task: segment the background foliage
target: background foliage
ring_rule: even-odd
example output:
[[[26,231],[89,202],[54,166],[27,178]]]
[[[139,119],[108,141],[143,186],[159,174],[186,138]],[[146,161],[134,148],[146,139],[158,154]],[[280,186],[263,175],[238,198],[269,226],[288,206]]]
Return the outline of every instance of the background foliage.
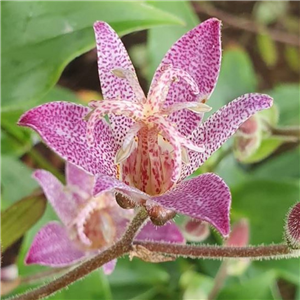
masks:
[[[103,1],[61,2],[11,2],[1,2],[2,24],[1,38],[2,44],[2,111],[1,115],[2,171],[2,211],[24,197],[33,203],[39,202],[25,220],[14,220],[24,231],[17,234],[15,241],[26,232],[32,214],[38,216],[44,212],[44,199],[31,196],[38,186],[30,176],[33,168],[43,168],[51,171],[63,180],[63,162],[41,143],[39,138],[31,131],[15,126],[19,116],[27,109],[39,104],[55,100],[86,102],[100,93],[97,71],[92,24],[97,20],[107,21],[121,36],[132,32],[123,39],[137,69],[142,86],[146,89],[157,66],[168,48],[182,35],[201,21],[213,15],[223,20],[223,58],[221,72],[217,86],[210,101],[213,111],[242,94],[249,92],[265,92],[272,96],[279,110],[279,125],[299,126],[299,48],[295,45],[299,39],[299,6],[287,1],[241,2],[164,2],[152,1],[123,3]],[[243,217],[249,219],[252,244],[282,242],[283,221],[288,208],[299,200],[299,140],[281,144],[265,159],[253,164],[244,164],[237,161],[230,150],[232,140],[213,156],[196,174],[211,170],[223,177],[232,190],[233,204],[231,216],[233,223]],[[211,261],[179,259],[174,262],[151,264],[135,259],[131,262],[124,258],[119,260],[115,272],[106,278],[99,270],[50,299],[205,299],[213,284],[220,262]],[[299,261],[295,260],[254,262],[239,276],[228,277],[218,299],[252,299],[295,299],[300,296],[299,279]],[[48,205],[42,218],[25,234],[19,254],[13,257],[4,253],[4,264],[17,262],[22,277],[45,268],[37,266],[24,266],[23,261],[34,235],[43,224],[57,217]],[[2,237],[8,234],[7,228],[8,210],[2,214]],[[221,243],[219,237],[213,232],[206,243]],[[285,41],[279,38],[278,32],[285,33]],[[26,205],[22,207],[23,200],[17,209],[26,211]],[[253,24],[245,29],[240,24]],[[21,222],[27,222],[26,230]],[[26,286],[16,291],[25,290]]]

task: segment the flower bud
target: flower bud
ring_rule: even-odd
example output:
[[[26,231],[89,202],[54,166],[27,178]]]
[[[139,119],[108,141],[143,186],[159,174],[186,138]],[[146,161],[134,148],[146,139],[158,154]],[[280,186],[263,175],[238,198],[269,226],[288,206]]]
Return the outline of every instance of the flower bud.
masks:
[[[259,123],[259,118],[254,115],[241,125],[235,135],[234,144],[234,153],[236,157],[239,161],[243,161],[249,157],[256,152],[260,145],[261,141],[261,135]]]
[[[248,245],[249,241],[249,225],[247,220],[246,219],[242,219],[239,221],[233,226],[232,231],[229,237],[225,243],[226,246],[231,247],[244,247]],[[232,261],[228,261],[227,270],[227,274],[233,276],[239,276],[245,272],[245,271],[248,267],[250,263],[250,260],[246,258],[247,259],[241,259]]]
[[[135,202],[123,195],[119,193],[117,194],[116,195],[116,200],[119,206],[124,209],[130,209],[135,208],[136,204]]]
[[[168,221],[174,218],[176,214],[176,212],[171,210],[168,210],[160,206],[156,205],[155,206],[147,207],[148,206],[145,207],[150,218],[153,224],[157,226],[162,226]]]
[[[298,203],[292,207],[287,216],[285,227],[285,236],[286,242],[289,247],[293,249],[300,249],[300,202]]]
[[[239,127],[238,132],[243,135],[251,136],[255,135],[255,133],[259,130],[259,126],[257,117],[254,115],[247,120]]]
[[[182,227],[182,232],[184,236],[188,241],[195,242],[201,242],[205,240],[210,234],[210,231],[208,223],[203,221],[191,219],[189,217],[184,223]]]
[[[232,230],[228,239],[226,240],[225,245],[229,247],[243,247],[248,245],[249,241],[249,225],[247,220],[245,219],[241,219],[233,226]]]

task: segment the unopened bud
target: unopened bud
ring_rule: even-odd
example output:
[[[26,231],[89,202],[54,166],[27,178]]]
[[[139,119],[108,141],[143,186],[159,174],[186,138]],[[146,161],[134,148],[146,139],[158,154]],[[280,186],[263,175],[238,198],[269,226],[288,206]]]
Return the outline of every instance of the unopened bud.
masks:
[[[183,224],[182,228],[182,231],[184,236],[188,241],[195,242],[199,242],[203,241],[209,236],[210,232],[210,231],[208,223],[203,221],[191,219],[190,218]]]
[[[119,193],[117,194],[116,195],[116,200],[119,206],[124,209],[130,209],[135,208],[136,204],[135,202],[123,195]]]
[[[285,228],[285,236],[286,242],[289,247],[293,249],[300,249],[300,202],[298,203],[292,207],[288,214],[286,221]]]
[[[226,246],[231,247],[244,247],[248,245],[249,241],[249,225],[247,220],[245,219],[241,219],[235,224],[234,225],[231,232],[229,237],[225,243]],[[248,267],[250,263],[249,259],[245,258],[245,259],[234,260],[232,261],[228,261],[227,270],[227,274],[233,276],[239,276],[243,274]]]
[[[158,226],[162,226],[168,221],[174,218],[176,214],[176,212],[171,210],[168,210],[160,206],[156,205],[155,206],[147,207],[146,208],[146,209],[151,220],[154,225]]]
[[[261,140],[259,136],[250,136],[252,137],[237,136],[234,141],[234,153],[236,157],[239,161],[243,161],[249,157],[256,152],[256,151],[259,147],[261,142]]]
[[[229,247],[243,247],[248,245],[249,241],[249,225],[247,220],[245,219],[241,219],[235,224],[234,225],[228,239],[226,240],[225,245]]]
[[[239,133],[244,135],[251,136],[255,134],[259,129],[259,125],[257,117],[254,115],[247,120],[239,127],[238,132]]]
[[[235,135],[234,144],[234,153],[237,159],[242,162],[248,158],[257,151],[261,143],[261,131],[259,123],[259,118],[255,115],[251,117],[239,127]]]

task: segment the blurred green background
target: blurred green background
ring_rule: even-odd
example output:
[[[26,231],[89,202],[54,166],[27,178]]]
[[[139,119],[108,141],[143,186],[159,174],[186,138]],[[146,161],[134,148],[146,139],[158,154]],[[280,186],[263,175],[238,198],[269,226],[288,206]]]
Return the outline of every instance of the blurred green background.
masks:
[[[167,50],[184,33],[209,17],[217,17],[223,21],[222,35],[223,55],[221,71],[217,86],[209,102],[214,111],[241,94],[252,92],[263,92],[272,95],[279,112],[278,126],[288,126],[299,127],[299,74],[300,70],[299,45],[299,1],[212,1],[193,2],[181,1],[139,1],[126,3],[117,1],[47,2],[39,1],[25,2],[1,1],[2,83],[1,141],[2,147],[1,181],[2,210],[36,190],[38,185],[31,177],[33,168],[44,168],[63,178],[64,162],[42,144],[37,135],[31,131],[16,126],[16,122],[22,113],[33,106],[50,101],[61,100],[86,103],[90,100],[101,97],[97,71],[97,64],[92,24],[97,20],[106,20],[121,36],[137,70],[141,85],[146,91],[155,70]],[[233,199],[231,217],[233,223],[241,218],[247,218],[250,225],[250,244],[260,244],[281,243],[283,234],[284,218],[289,208],[299,200],[299,138],[274,144],[268,140],[264,145],[268,150],[262,159],[252,163],[240,163],[230,150],[233,138],[219,150],[196,174],[211,170],[220,175],[231,188]],[[140,300],[163,299],[206,299],[213,285],[220,263],[219,261],[179,259],[174,262],[151,264],[135,259],[130,263],[126,257],[118,260],[115,272],[109,276],[104,276],[101,271],[96,271],[81,281],[49,299],[132,299]],[[300,265],[298,258],[289,260],[254,262],[243,272],[237,276],[228,276],[222,289],[216,299],[300,299],[299,271]],[[38,266],[23,266],[23,259],[35,234],[42,225],[57,217],[48,205],[45,214],[24,236],[19,253],[16,245],[4,252],[3,263],[7,265],[17,260],[20,274],[24,276],[45,269]],[[213,231],[205,243],[221,243],[219,236]],[[21,287],[12,293],[23,291],[29,287]]]

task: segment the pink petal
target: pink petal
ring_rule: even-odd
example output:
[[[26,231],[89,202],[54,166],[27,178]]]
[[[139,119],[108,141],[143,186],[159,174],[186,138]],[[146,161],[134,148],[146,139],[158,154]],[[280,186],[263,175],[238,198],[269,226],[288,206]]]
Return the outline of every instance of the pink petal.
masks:
[[[185,243],[185,240],[182,234],[179,229],[174,222],[170,221],[172,222],[167,223],[163,226],[159,226],[157,227],[152,224],[152,222],[148,222],[142,229],[136,237],[135,240],[145,240],[157,242],[183,243]]]
[[[218,149],[223,145],[231,135],[235,133],[238,128],[250,117],[258,111],[272,107],[273,100],[270,96],[262,94],[246,94],[241,96],[219,110],[214,114],[205,122],[198,127],[193,133],[191,139],[195,144],[204,145],[205,151],[201,153],[189,150],[190,164],[183,165],[181,175],[181,180],[188,176],[200,166]]]
[[[76,214],[77,213],[78,205],[71,192],[67,190],[65,186],[53,175],[49,172],[44,170],[36,170],[32,175],[34,179],[36,179],[42,188],[48,200],[61,220],[65,225],[72,221]]]
[[[50,222],[39,231],[35,237],[28,253],[25,259],[25,264],[36,264],[54,267],[61,267],[70,265],[78,261],[84,257],[85,253],[76,248],[76,247],[70,239],[66,230],[63,226],[55,222]]]
[[[65,159],[70,162],[92,174],[102,173],[115,176],[116,172],[116,168],[114,164],[114,158],[117,149],[109,125],[103,120],[99,121],[95,129],[95,143],[92,148],[87,145],[86,134],[87,122],[83,119],[91,110],[83,106],[65,102],[53,102],[39,106],[28,111],[20,117],[18,125],[30,127],[39,133],[47,145]]]
[[[152,203],[160,205],[167,209],[170,209],[189,216],[196,219],[206,221],[213,225],[223,236],[227,236],[229,232],[229,211],[231,203],[231,195],[229,189],[222,179],[214,174],[208,173],[198,177],[181,183],[167,193],[157,197],[152,197],[133,187],[131,187],[116,179],[108,176],[102,175],[97,176],[93,194],[96,197],[105,192],[110,191],[120,192],[128,197],[137,203],[139,203],[141,199],[148,200],[149,206]]]
[[[117,259],[113,259],[115,260],[112,260],[109,262],[103,265],[103,268],[102,266],[104,274],[109,275],[114,271],[117,261]]]
[[[94,28],[97,46],[98,60],[98,69],[102,92],[104,100],[105,99],[136,100],[135,94],[128,80],[121,78],[119,78],[112,73],[112,70],[117,69],[123,69],[131,71],[136,76],[134,68],[126,50],[122,42],[114,30],[105,22],[95,22]],[[132,120],[126,117],[111,115],[110,120],[115,136],[116,141],[121,145],[124,137],[132,124]]]
[[[172,85],[169,92],[166,103],[168,106],[177,102],[195,101],[203,99],[208,99],[214,88],[219,74],[221,59],[221,35],[220,31],[221,23],[218,19],[212,18],[202,23],[181,37],[169,50],[156,71],[149,93],[150,95],[152,89],[155,85],[165,65],[171,65],[175,68],[182,69],[191,75],[198,85],[200,93],[197,95],[193,94],[187,83],[181,81]],[[192,132],[194,128],[198,125],[201,119],[201,114],[197,115],[187,110],[183,110],[172,114],[170,118],[172,122],[176,122],[178,130],[184,134],[188,134]]]
[[[95,36],[97,45],[98,63],[98,67],[99,75],[103,97],[105,99],[114,99],[131,100],[135,98],[135,95],[128,81],[118,77],[111,72],[116,69],[123,69],[131,71],[135,74],[134,68],[126,50],[122,42],[114,30],[105,22],[98,21],[94,25]]]
[[[231,202],[231,196],[229,188],[219,176],[211,173],[206,173],[190,180],[185,181],[176,186],[176,187],[165,194],[151,199],[165,208],[170,209],[193,218],[205,221],[213,225],[223,236],[228,236],[230,228],[229,218],[229,214]]]
[[[150,196],[136,188],[129,186],[121,181],[113,177],[111,177],[101,174],[96,175],[96,180],[93,192],[94,197],[98,197],[101,194],[105,192],[118,192],[128,197],[132,200],[138,203],[139,201],[143,199],[147,200],[150,199]]]
[[[89,174],[86,172],[80,169],[76,166],[72,164],[67,162],[66,165],[66,180],[68,188],[78,197],[79,202],[83,203],[84,202],[89,198],[92,196],[92,190],[94,183],[94,177]]]

